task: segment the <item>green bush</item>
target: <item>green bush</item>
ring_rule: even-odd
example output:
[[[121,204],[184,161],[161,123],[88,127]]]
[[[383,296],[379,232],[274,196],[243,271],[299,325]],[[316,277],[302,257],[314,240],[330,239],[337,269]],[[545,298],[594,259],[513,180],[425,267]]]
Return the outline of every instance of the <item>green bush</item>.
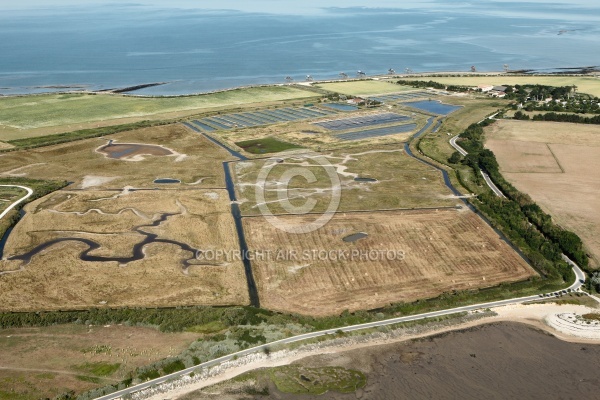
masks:
[[[138,377],[141,381],[145,381],[155,379],[161,376],[157,369],[150,369],[148,370],[143,372],[138,375]]]
[[[185,369],[185,367],[184,363],[180,360],[177,360],[170,362],[163,366],[162,369],[165,375],[166,375]]]

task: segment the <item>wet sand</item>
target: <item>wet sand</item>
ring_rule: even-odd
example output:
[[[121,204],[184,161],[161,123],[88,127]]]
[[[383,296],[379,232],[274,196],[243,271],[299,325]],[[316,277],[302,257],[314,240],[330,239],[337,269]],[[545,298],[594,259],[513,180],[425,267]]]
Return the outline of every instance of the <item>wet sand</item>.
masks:
[[[327,393],[318,399],[508,399],[516,398],[535,399],[598,398],[600,391],[600,376],[597,372],[600,359],[600,345],[572,343],[561,340],[544,331],[524,324],[512,322],[497,322],[404,342],[363,348],[336,353],[308,357],[297,363],[312,367],[334,365],[364,371],[367,376],[367,385],[354,394]],[[292,395],[279,392],[273,384],[269,384],[269,396],[230,393],[233,387],[207,388],[180,398],[187,400],[198,399],[306,399],[311,397],[303,395]]]
[[[368,399],[515,399],[597,398],[600,392],[600,377],[597,372],[600,355],[600,345],[586,345],[564,342],[543,331],[518,323],[495,323],[398,344],[386,345],[330,355],[309,358],[303,363],[317,365],[338,364],[351,368],[364,369],[368,376],[367,386],[355,394],[348,395],[328,394],[321,398],[338,399],[362,398]],[[275,395],[271,398],[291,399],[296,397]]]

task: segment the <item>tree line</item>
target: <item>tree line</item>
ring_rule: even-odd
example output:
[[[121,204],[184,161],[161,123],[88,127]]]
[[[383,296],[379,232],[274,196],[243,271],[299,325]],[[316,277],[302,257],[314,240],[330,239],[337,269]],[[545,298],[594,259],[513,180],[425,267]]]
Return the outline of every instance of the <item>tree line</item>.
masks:
[[[561,252],[565,254],[586,270],[590,264],[581,239],[574,233],[564,229],[553,222],[551,216],[546,213],[527,195],[518,191],[515,187],[505,180],[499,171],[499,166],[493,152],[483,147],[483,127],[491,122],[487,119],[484,123],[470,125],[460,136],[461,140],[460,144],[469,154],[460,162],[473,168],[478,176],[481,169],[486,172],[507,198],[502,198],[488,192],[477,197],[481,205],[488,215],[492,216],[495,222],[504,227],[508,237],[521,247],[535,266],[547,276],[561,276],[565,279],[569,274],[570,268],[561,258]]]
[[[540,121],[563,122],[573,123],[590,124],[600,124],[600,114],[592,117],[588,117],[575,114],[566,114],[551,112],[547,113],[534,115],[531,119],[534,121]],[[525,114],[520,111],[517,111],[514,116],[515,119],[524,120],[528,120],[530,119],[529,115]]]
[[[417,88],[433,88],[443,90],[458,92],[467,92],[473,89],[469,88],[471,87],[456,85],[447,85],[437,82],[433,81],[407,80],[398,80],[396,83],[400,85],[411,86]]]
[[[513,118],[517,120],[527,120],[540,121],[561,122],[571,123],[592,124],[600,124],[600,114],[592,117],[588,117],[575,114],[559,113],[551,112],[543,114],[537,114],[532,117],[525,113],[520,110],[514,113]]]

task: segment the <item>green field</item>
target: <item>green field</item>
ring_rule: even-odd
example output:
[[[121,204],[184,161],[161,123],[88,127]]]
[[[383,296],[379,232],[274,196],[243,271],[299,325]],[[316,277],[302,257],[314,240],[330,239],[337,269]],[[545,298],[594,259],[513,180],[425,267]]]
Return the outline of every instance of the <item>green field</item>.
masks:
[[[77,370],[87,374],[91,374],[97,376],[109,376],[113,374],[118,370],[121,365],[120,363],[113,364],[105,362],[95,362],[91,363],[86,361],[86,363],[78,365],[72,367]]]
[[[362,80],[360,81],[353,81],[341,82],[327,83],[316,85],[315,86],[326,90],[343,94],[355,96],[367,95],[384,94],[399,92],[415,89],[406,86],[403,86],[388,82],[369,80]]]
[[[511,85],[536,84],[552,86],[569,86],[574,85],[578,87],[578,92],[589,94],[596,96],[600,96],[600,78],[584,76],[524,76],[502,75],[491,75],[489,76],[462,76],[458,77],[446,76],[421,76],[409,79],[428,81],[430,80],[448,85],[470,86],[487,85],[502,85],[507,84]]]
[[[197,96],[144,98],[109,94],[55,94],[0,98],[0,125],[14,130],[0,130],[0,140],[9,140],[24,137],[17,130],[32,129],[107,120],[111,120],[134,117],[150,117],[160,114],[189,110],[198,110],[240,105],[315,97],[315,93],[287,86],[264,87],[241,89]]]
[[[301,147],[291,143],[283,142],[274,138],[266,137],[267,138],[237,142],[236,145],[242,148],[247,152],[254,154],[259,154],[272,153],[279,152],[291,149],[297,149]]]
[[[346,394],[353,393],[367,385],[367,377],[363,372],[338,366],[309,367],[294,364],[276,367],[253,370],[237,376],[231,380],[209,387],[208,391],[220,397],[209,397],[212,398],[234,398],[225,395],[232,393],[243,393],[254,396],[251,398],[264,398],[269,397],[272,386],[276,387],[277,391],[294,395],[303,395],[314,398],[329,392],[336,392],[340,394]],[[181,397],[180,400],[205,399],[210,398],[201,395],[207,393],[205,389],[188,393]],[[242,396],[235,399],[246,399],[251,397]],[[339,398],[336,396],[327,398]]]
[[[301,394],[317,396],[332,391],[342,393],[352,393],[366,385],[366,376],[361,372],[340,367],[330,367],[312,368],[294,365],[271,368],[269,374],[271,381],[276,385],[278,390],[285,393]]]

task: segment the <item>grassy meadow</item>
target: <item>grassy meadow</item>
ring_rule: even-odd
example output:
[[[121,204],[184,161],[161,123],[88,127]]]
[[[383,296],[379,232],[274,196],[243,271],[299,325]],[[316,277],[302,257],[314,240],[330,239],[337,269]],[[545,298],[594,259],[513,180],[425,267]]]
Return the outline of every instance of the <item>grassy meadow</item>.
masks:
[[[291,149],[296,149],[301,147],[290,143],[283,142],[279,140],[272,138],[267,137],[263,139],[258,139],[239,142],[235,144],[242,148],[247,152],[254,154],[259,154],[272,153],[279,152]]]
[[[0,98],[0,141],[4,141],[53,133],[53,130],[41,128],[61,127],[61,132],[93,127],[102,126],[102,121],[119,120],[114,123],[134,122],[141,119],[157,119],[180,116],[172,113],[187,111],[188,115],[196,111],[256,103],[258,104],[279,101],[315,97],[315,93],[288,86],[271,86],[231,90],[222,92],[191,96],[146,98],[111,94],[51,94]],[[97,122],[97,125],[89,125],[90,122]],[[33,130],[30,132],[23,132],[23,130]]]

